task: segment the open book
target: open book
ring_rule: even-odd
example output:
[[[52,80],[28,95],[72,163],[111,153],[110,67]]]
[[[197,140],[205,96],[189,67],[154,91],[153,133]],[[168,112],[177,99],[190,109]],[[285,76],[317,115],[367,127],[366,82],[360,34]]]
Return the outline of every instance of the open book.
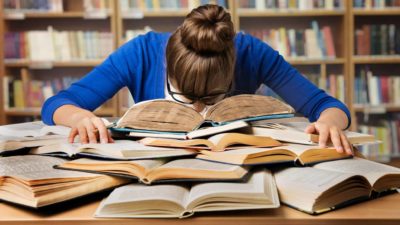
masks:
[[[152,100],[141,102],[132,106],[116,124],[113,130],[120,131],[125,131],[145,133],[153,132],[160,133],[164,132],[171,133],[185,134],[203,127],[224,125],[236,121],[251,121],[274,118],[291,117],[294,113],[294,109],[288,105],[274,98],[268,96],[252,95],[237,95],[223,100],[212,106],[206,113],[204,117],[199,113],[190,107],[176,102],[163,99]]]
[[[145,138],[139,141],[145,145],[153,146],[168,147],[186,148],[207,149],[213,151],[222,151],[230,149],[234,149],[240,147],[246,146],[261,147],[274,147],[282,145],[280,142],[268,137],[257,136],[245,134],[235,133],[223,133],[212,136],[207,139],[178,140],[171,139],[151,138]]]
[[[68,136],[69,133],[71,129],[67,127],[63,126],[46,126],[43,122],[39,121],[33,121],[35,122],[30,122],[14,124],[0,126],[0,136],[24,137],[37,137],[53,135],[59,135]]]
[[[109,161],[89,159],[82,158],[77,160],[69,161],[57,166],[57,168],[107,174],[127,177],[139,179],[139,181],[146,184],[150,184],[155,182],[188,181],[217,181],[221,180],[238,181],[243,180],[248,171],[249,168],[232,165],[223,164],[194,159],[178,159],[170,161],[160,159],[148,160],[120,161]]]
[[[359,158],[348,159],[321,163],[312,167],[298,168],[288,168],[277,171],[274,174],[277,184],[281,201],[282,202],[302,211],[312,214],[317,214],[332,210],[352,203],[370,198],[374,192],[382,192],[394,188],[400,188],[400,169]]]
[[[272,123],[264,122],[260,121],[253,124],[253,126],[246,128],[244,128],[244,132],[249,134],[261,136],[267,136],[275,139],[281,141],[293,143],[313,145],[317,144],[319,140],[319,134],[309,134],[304,132],[305,128],[311,123],[305,122],[288,122]],[[345,131],[345,134],[351,144],[356,145],[362,145],[380,143],[373,135],[360,133],[357,132]],[[328,145],[332,145],[332,143],[328,143]]]
[[[0,158],[0,199],[2,200],[35,208],[49,205],[92,193],[107,189],[128,183],[129,179],[120,178],[103,175],[71,171],[56,170],[52,166],[66,162],[63,159],[45,156],[26,155],[28,156],[16,156]]]
[[[144,159],[153,158],[173,157],[194,155],[197,154],[197,151],[190,149],[169,148],[163,147],[156,147],[146,146],[138,142],[130,140],[115,140],[115,143],[102,144],[98,143],[83,144],[77,143],[67,143],[65,139],[63,142],[50,145],[48,145],[33,149],[29,152],[32,154],[41,154],[53,156],[76,157],[82,156],[87,157],[122,160]]]
[[[0,135],[0,155],[9,152],[20,149],[26,148],[30,148],[42,146],[49,145],[57,144],[65,141],[67,137],[62,135],[51,135],[47,136],[29,137],[24,137],[6,136]]]
[[[232,150],[221,152],[215,152],[203,150],[200,151],[201,154],[197,155],[196,158],[202,159],[210,161],[220,162],[237,165],[246,165],[269,164],[287,162],[295,162],[296,164],[307,165],[314,164],[319,162],[340,159],[352,157],[348,155],[339,153],[333,148],[321,148],[316,146],[293,144],[286,144],[281,146],[270,148],[251,148],[253,147]]]
[[[102,202],[96,211],[95,217],[118,217],[141,218],[166,218],[177,217],[181,218],[191,216],[194,212],[209,211],[220,211],[271,208],[278,208],[280,205],[275,183],[270,171],[262,170],[252,174],[247,183],[228,183],[224,182],[212,183],[202,183],[196,184],[190,187],[183,185],[163,185],[145,186],[138,184],[127,185],[116,189]]]

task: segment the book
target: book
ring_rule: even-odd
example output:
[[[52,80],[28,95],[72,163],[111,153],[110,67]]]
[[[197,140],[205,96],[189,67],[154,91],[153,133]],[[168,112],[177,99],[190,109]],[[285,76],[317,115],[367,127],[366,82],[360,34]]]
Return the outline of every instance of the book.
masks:
[[[0,135],[0,155],[6,154],[16,150],[18,150],[26,148],[31,148],[49,145],[57,144],[66,140],[66,137],[61,135],[54,135],[38,137],[22,137],[6,136]]]
[[[4,157],[0,158],[0,199],[4,201],[10,202],[35,208],[46,206],[100,191],[108,189],[128,183],[129,179],[114,177],[103,175],[71,171],[56,170],[52,166],[65,162],[65,160],[59,158],[44,156],[27,155],[25,156],[18,156]]]
[[[359,158],[348,159],[326,162],[317,164],[312,167],[298,168],[288,168],[279,170],[274,172],[280,198],[282,202],[302,211],[312,214],[318,214],[332,210],[360,201],[372,198],[375,193],[380,193],[391,189],[400,187],[400,169],[375,162]]]
[[[21,137],[37,137],[49,135],[59,135],[68,136],[71,129],[68,127],[56,125],[57,126],[49,126],[45,125],[42,121],[36,121],[32,122],[29,122],[13,124],[0,126],[0,135],[8,136]]]
[[[265,169],[255,172],[246,183],[230,183],[226,182],[208,183],[201,183],[190,186],[182,185],[156,185],[148,187],[138,184],[127,185],[116,189],[102,202],[96,211],[95,217],[153,218],[182,218],[191,216],[196,212],[219,211],[254,209],[278,208],[280,205],[275,183],[270,171]]]
[[[350,156],[343,153],[338,153],[335,148],[329,147],[325,148],[321,148],[318,146],[303,145],[295,144],[287,144],[278,147],[268,148],[245,148],[220,152],[215,152],[204,150],[200,150],[200,154],[196,156],[196,158],[209,161],[225,163],[235,165],[248,165],[271,164],[293,162],[294,164],[305,165],[310,165],[325,161],[349,158]]]
[[[170,160],[163,159],[120,161],[115,161],[99,160],[84,158],[68,161],[57,166],[57,168],[62,169],[74,170],[87,172],[100,173],[137,179],[142,183],[149,184],[160,182],[205,181],[223,181],[221,180],[238,181],[243,180],[249,169],[250,168],[205,161],[191,158]]]
[[[269,137],[256,136],[252,135],[237,133],[222,133],[210,137],[207,139],[178,140],[171,139],[153,138],[145,138],[139,141],[144,145],[164,147],[188,148],[201,149],[205,149],[213,151],[221,151],[233,149],[238,148],[245,146],[260,147],[267,147],[280,146],[281,143]]]
[[[319,134],[310,134],[303,132],[310,123],[308,122],[290,122],[270,123],[266,122],[262,123],[261,122],[256,124],[248,128],[243,129],[243,131],[249,134],[260,136],[270,137],[279,141],[301,144],[310,145],[317,145],[319,140]],[[373,136],[369,134],[348,131],[344,132],[351,145],[361,145],[376,144],[381,142]],[[332,144],[329,140],[328,146],[332,146]]]
[[[202,127],[225,125],[237,121],[250,121],[275,118],[292,117],[294,113],[294,109],[288,105],[274,98],[268,96],[252,95],[239,95],[227,98],[210,107],[204,116],[203,116],[190,107],[176,102],[163,99],[159,99],[141,102],[131,107],[117,122],[112,130],[135,132],[133,131],[159,133],[165,132],[181,134],[186,134],[189,132],[200,129]]]
[[[161,147],[153,147],[144,145],[136,141],[130,140],[115,140],[114,143],[105,143],[107,144],[95,143],[84,144],[76,143],[67,143],[65,139],[64,141],[49,145],[42,146],[31,150],[30,154],[37,154],[54,155],[74,158],[77,157],[85,157],[120,160],[131,160],[138,159],[159,158],[196,155],[197,151],[190,149],[171,148]]]

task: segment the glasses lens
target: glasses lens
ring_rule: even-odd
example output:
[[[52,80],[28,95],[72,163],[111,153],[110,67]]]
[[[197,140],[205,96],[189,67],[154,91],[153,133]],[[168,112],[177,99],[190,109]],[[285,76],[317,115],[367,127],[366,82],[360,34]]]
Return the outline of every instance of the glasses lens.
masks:
[[[172,98],[178,102],[185,104],[193,104],[194,102],[195,101],[188,98],[186,98],[183,94],[179,94],[173,93],[172,96]]]

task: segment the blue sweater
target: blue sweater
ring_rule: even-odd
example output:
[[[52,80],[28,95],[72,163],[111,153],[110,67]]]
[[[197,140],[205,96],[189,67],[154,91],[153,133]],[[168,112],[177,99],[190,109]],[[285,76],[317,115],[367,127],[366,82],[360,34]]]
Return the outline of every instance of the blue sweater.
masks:
[[[150,32],[129,41],[109,56],[106,60],[77,82],[71,85],[68,89],[61,91],[56,95],[46,100],[42,108],[42,120],[49,125],[54,125],[53,116],[56,109],[63,105],[69,104],[93,111],[124,87],[127,86],[132,94],[135,102],[159,98],[165,98],[165,76],[166,72],[165,53],[166,44],[171,34]],[[350,113],[345,105],[336,99],[328,95],[305,78],[279,55],[279,53],[263,42],[247,34],[238,33],[235,38],[236,57],[235,74],[235,87],[234,94],[254,94],[255,90],[263,83],[272,89],[298,112],[309,118],[310,122],[316,121],[325,109],[334,107],[339,108],[347,114],[350,126]]]

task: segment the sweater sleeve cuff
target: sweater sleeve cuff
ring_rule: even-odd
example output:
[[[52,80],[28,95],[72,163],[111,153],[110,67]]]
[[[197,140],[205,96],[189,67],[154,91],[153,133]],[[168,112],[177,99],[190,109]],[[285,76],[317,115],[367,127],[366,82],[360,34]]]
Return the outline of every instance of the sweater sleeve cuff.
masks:
[[[350,127],[351,123],[351,117],[350,112],[346,106],[343,103],[339,102],[331,102],[326,104],[317,111],[315,121],[319,118],[321,113],[325,110],[329,108],[337,108],[343,111],[346,115],[348,119],[348,123],[345,129],[344,130],[348,129]],[[314,122],[313,120],[312,122]]]
[[[43,122],[48,125],[55,125],[53,118],[54,112],[60,107],[64,105],[73,105],[79,107],[80,107],[77,103],[65,98],[59,98],[55,99],[48,99],[43,106],[42,109],[41,113],[42,119]]]

